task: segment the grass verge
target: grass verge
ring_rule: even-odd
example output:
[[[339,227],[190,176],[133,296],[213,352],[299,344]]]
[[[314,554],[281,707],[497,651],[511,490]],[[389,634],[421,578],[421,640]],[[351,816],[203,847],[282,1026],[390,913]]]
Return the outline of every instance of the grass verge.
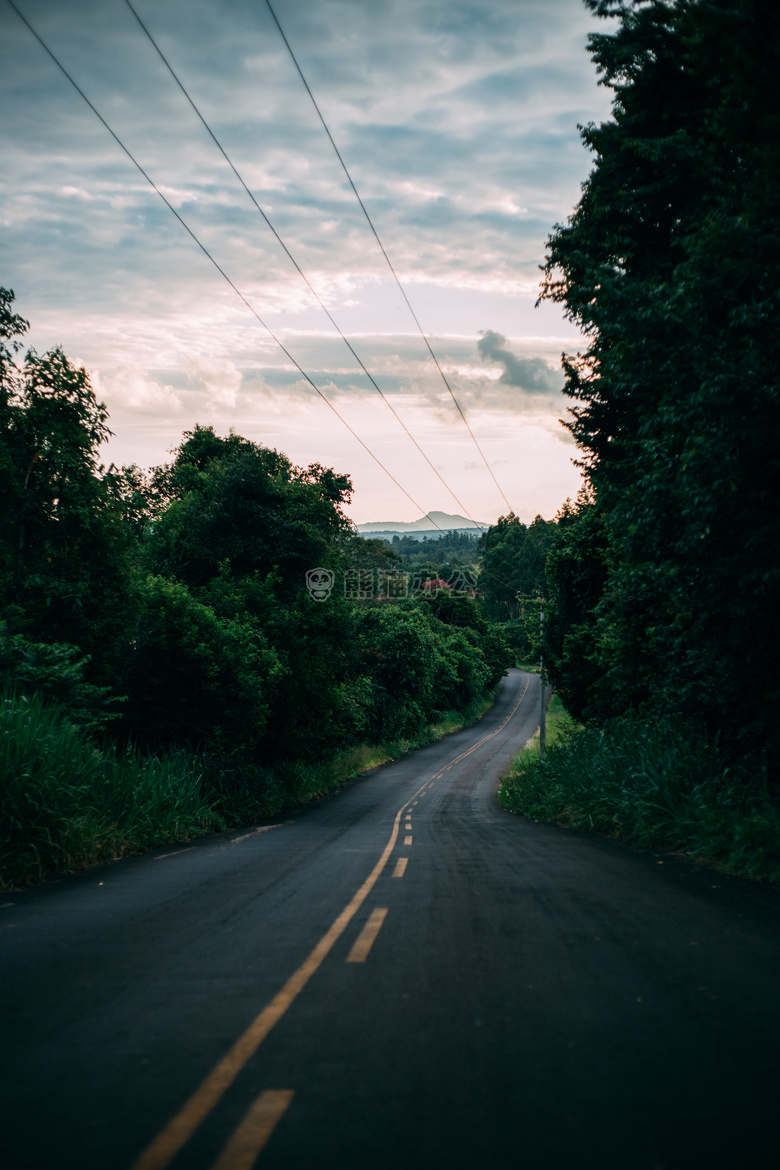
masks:
[[[604,833],[639,845],[681,853],[735,875],[780,884],[780,805],[757,770],[730,765],[697,728],[672,721],[629,716],[599,726],[579,727],[564,715],[548,742],[547,759],[542,763],[531,746],[518,756],[502,780],[498,802],[507,810],[533,818]]]
[[[567,713],[561,701],[557,695],[553,694],[548,704],[546,715],[546,747],[550,747],[556,744],[562,737],[575,731],[581,726]],[[516,758],[515,763],[521,760],[532,760],[539,757],[539,730],[537,730]]]
[[[151,757],[110,747],[103,748],[38,695],[27,697],[9,691],[0,697],[0,888],[22,886],[58,872],[69,872],[162,845],[256,821],[308,801],[340,786],[347,780],[475,722],[493,704],[495,692],[476,700],[464,713],[449,713],[414,739],[348,749],[329,761],[313,764],[291,762],[274,770],[255,767],[232,770],[215,758],[181,750]]]
[[[294,760],[275,765],[273,769],[241,767],[233,771],[217,767],[207,767],[207,786],[213,795],[214,807],[230,825],[246,824],[304,804],[335,790],[347,781],[423,747],[476,722],[493,704],[498,688],[475,699],[463,712],[447,712],[436,723],[427,725],[414,738],[389,741],[373,745],[362,744],[345,749],[328,760],[305,762]]]
[[[17,885],[40,879],[47,873],[72,870],[222,826],[223,821],[203,794],[203,769],[196,756],[182,751],[143,759],[132,751],[100,750],[85,733],[71,724],[57,709],[47,706],[39,695],[23,696],[7,692],[0,703],[0,885]]]

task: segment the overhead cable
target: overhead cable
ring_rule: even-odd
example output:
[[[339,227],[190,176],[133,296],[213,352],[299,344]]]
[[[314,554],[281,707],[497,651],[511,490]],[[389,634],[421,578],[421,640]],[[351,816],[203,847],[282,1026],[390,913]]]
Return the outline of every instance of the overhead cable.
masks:
[[[12,0],[6,0],[51,59],[82,98],[128,158],[178,221],[194,242],[241,300],[292,364],[379,467],[417,509],[423,513],[439,531],[445,531],[422,506],[418,503],[360,437],[315,383],[262,318],[209,251],[100,113],[71,75]]]
[[[297,262],[291,251],[253,194],[179,77],[162,51],[130,0],[124,0],[127,6],[189,104],[256,209],[338,334],[372,385],[414,445],[459,507],[475,522],[474,518],[431,461],[390,402],[324,303]]]
[[[305,88],[363,214],[392,275],[400,291],[419,332],[445,386],[482,460],[505,504],[511,513],[513,510],[469,424],[467,419],[435,354],[376,229],[321,111],[287,37],[269,0],[265,0],[266,4]]]

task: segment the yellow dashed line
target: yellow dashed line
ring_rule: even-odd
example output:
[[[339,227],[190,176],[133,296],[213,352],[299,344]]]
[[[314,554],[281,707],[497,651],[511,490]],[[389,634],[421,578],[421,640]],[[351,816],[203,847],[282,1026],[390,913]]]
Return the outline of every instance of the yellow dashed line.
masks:
[[[353,945],[347,957],[347,962],[364,962],[375,940],[388,912],[388,908],[378,908],[373,910],[357,939]]]
[[[408,801],[396,814],[389,839],[371,873],[301,965],[214,1067],[187,1101],[142,1153],[133,1165],[133,1170],[165,1170],[216,1105],[275,1025],[283,1016],[333,947],[373,888],[384,869],[397,841],[401,820],[409,807]],[[430,781],[439,778],[454,765],[470,755],[504,728],[518,709],[530,685],[527,679],[525,687],[512,709],[498,727],[456,757],[447,768],[440,769]],[[399,858],[393,876],[402,877],[408,858]],[[242,1163],[215,1166],[214,1170],[240,1170]],[[267,1107],[260,1108],[261,1097],[256,1104],[259,1116]],[[277,1121],[292,1095],[290,1091],[287,1101],[277,1115]],[[427,785],[423,785],[414,796],[419,795]]]
[[[256,1160],[291,1101],[294,1094],[289,1090],[265,1090],[258,1098],[251,1107],[214,1164],[212,1170],[252,1170]]]

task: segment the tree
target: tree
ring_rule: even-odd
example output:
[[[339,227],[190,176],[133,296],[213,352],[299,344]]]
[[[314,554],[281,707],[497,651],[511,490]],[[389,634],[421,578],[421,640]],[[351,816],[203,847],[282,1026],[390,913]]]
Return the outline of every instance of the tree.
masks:
[[[262,745],[275,684],[282,667],[260,632],[251,625],[219,617],[214,610],[195,599],[183,584],[156,577],[149,577],[140,588],[141,602],[132,650],[127,656],[120,684],[129,696],[123,712],[123,728],[136,741],[153,748],[184,744],[205,747],[236,758],[251,758]]]
[[[361,536],[351,531],[344,534],[340,540],[343,556],[350,568],[365,571],[376,570],[380,572],[393,572],[403,559],[384,539]]]
[[[543,651],[545,672],[570,714],[579,720],[599,714],[599,685],[605,676],[600,656],[603,632],[599,626],[599,606],[602,601],[608,573],[609,555],[604,518],[593,502],[583,494],[574,507],[567,502],[558,514],[558,526],[547,561],[546,576],[548,595],[545,616]]]
[[[0,407],[0,468],[4,505],[0,518],[0,597],[8,619],[41,641],[73,644],[90,653],[100,652],[127,622],[129,613],[128,530],[123,526],[99,461],[99,447],[109,435],[106,407],[98,401],[85,369],[75,367],[58,347],[41,356],[31,349],[20,367],[14,357],[28,323],[10,312],[14,294],[0,289],[0,373],[2,384]]]
[[[521,609],[517,594],[533,596],[545,593],[545,561],[555,525],[537,516],[528,527],[513,514],[499,518],[480,539],[479,550],[481,554],[479,588],[485,599],[490,615],[496,619],[516,617]]]
[[[773,649],[780,635],[777,553],[780,530],[776,501],[780,398],[777,321],[780,298],[780,106],[774,79],[780,67],[780,12],[766,0],[643,0],[631,5],[611,0],[586,0],[594,13],[617,20],[615,32],[590,37],[590,49],[603,83],[614,91],[613,118],[581,130],[595,162],[573,217],[550,238],[543,295],[562,304],[586,337],[585,351],[565,358],[566,391],[574,401],[570,424],[604,522],[611,560],[598,615],[601,711],[611,715],[646,703],[659,709],[681,706],[724,734],[735,750],[756,743],[780,759],[780,694]]]
[[[186,433],[171,465],[158,469],[152,480],[154,497],[167,501],[167,507],[156,522],[149,548],[150,567],[156,572],[171,576],[197,589],[215,578],[223,561],[229,563],[236,578],[259,572],[263,577],[274,571],[281,587],[290,590],[303,589],[307,570],[329,565],[337,558],[336,537],[350,528],[342,508],[352,493],[349,479],[317,464],[304,469],[295,467],[285,456],[232,433],[222,439],[209,427],[198,427]]]

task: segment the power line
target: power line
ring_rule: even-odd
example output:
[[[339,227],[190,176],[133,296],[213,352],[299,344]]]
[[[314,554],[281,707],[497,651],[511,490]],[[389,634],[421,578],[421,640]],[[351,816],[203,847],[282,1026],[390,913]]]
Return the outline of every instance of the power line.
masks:
[[[275,12],[269,0],[265,0],[266,4],[330,142],[357,201],[414,321],[443,382],[485,466],[508,509],[512,512],[511,506],[482,450],[433,350],[368,212],[308,83],[299,63]]]
[[[288,359],[357,441],[413,505],[426,516],[439,531],[445,531],[399,482],[355,431],[309,376],[257,312],[208,250],[99,112],[71,75],[12,0],[6,0],[44,50],[89,107],[121,149],[175,217],[194,242],[246,306]]]
[[[391,473],[333,405],[262,318],[178,212],[168,200],[146,171],[100,113],[69,72],[12,0],[6,0],[50,58],[85,102],[124,153],[174,216],[197,246],[261,325],[285,356],[355,439],[386,475],[414,506],[419,511],[423,513],[440,532],[446,532]],[[509,584],[491,571],[485,574],[509,588]]]
[[[124,0],[128,7],[183,95],[186,99],[260,215],[291,262],[324,313],[372,385],[419,452],[457,504],[471,520],[477,522],[431,461],[392,405],[314,288],[284,241],[246,183],[182,82],[134,7],[130,0]]]

